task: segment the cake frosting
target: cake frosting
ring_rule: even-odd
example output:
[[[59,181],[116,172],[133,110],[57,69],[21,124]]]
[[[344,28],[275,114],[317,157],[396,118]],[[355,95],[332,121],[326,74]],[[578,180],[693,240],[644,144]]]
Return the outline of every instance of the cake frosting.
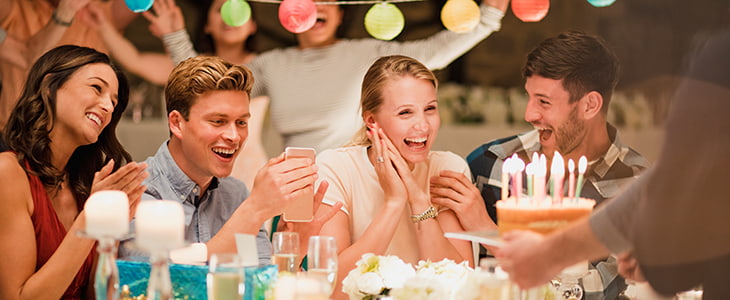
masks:
[[[549,196],[543,201],[531,201],[531,199],[522,197],[518,202],[515,198],[510,198],[506,201],[502,200],[496,202],[498,225],[500,234],[513,230],[528,230],[543,234],[546,234],[563,227],[574,221],[586,216],[590,215],[595,204],[594,200],[584,198],[574,199],[563,199],[563,201],[554,203]]]

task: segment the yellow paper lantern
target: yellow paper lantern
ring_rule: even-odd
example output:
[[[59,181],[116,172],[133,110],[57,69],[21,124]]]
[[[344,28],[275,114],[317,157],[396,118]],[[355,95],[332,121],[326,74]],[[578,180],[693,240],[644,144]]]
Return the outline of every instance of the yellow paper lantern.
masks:
[[[385,40],[391,40],[397,36],[404,28],[404,17],[401,11],[392,3],[383,2],[373,5],[367,12],[364,19],[364,24],[367,31],[370,35],[378,39]]]
[[[441,13],[441,19],[443,24],[448,30],[459,33],[469,32],[474,29],[480,20],[480,10],[478,5],[472,0],[448,0],[443,7]]]

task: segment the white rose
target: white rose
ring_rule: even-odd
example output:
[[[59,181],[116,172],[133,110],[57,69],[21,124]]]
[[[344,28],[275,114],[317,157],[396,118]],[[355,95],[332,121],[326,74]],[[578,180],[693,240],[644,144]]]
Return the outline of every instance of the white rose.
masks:
[[[402,287],[405,281],[416,274],[412,266],[412,265],[406,263],[397,257],[393,256],[388,256],[386,257],[381,257],[379,272],[382,276],[385,287],[392,288]]]
[[[384,286],[383,279],[377,274],[372,272],[368,272],[361,275],[357,282],[357,286],[360,291],[366,294],[377,295],[383,290]]]

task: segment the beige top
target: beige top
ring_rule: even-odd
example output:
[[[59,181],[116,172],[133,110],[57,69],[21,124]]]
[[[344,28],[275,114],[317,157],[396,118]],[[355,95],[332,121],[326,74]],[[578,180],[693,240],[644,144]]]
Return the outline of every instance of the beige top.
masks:
[[[319,180],[327,180],[330,185],[322,202],[331,205],[339,201],[344,203],[342,209],[349,217],[351,238],[353,243],[362,236],[384,203],[384,192],[379,184],[377,175],[373,166],[367,158],[367,147],[355,146],[326,150],[317,157],[317,164],[319,168]],[[471,177],[467,164],[464,159],[451,152],[431,151],[427,161],[415,165],[412,173],[420,188],[428,191],[429,179],[443,170],[450,170],[463,173],[469,178]],[[395,233],[384,255],[396,255],[406,262],[414,264],[419,261],[419,251],[414,223],[410,220],[410,209],[405,209]]]

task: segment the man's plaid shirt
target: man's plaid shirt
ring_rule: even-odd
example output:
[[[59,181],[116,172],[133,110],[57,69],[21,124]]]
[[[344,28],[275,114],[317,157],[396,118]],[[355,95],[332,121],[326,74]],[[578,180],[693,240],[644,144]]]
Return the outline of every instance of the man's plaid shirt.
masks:
[[[466,157],[475,183],[480,190],[490,216],[497,223],[495,202],[501,198],[501,183],[502,166],[505,159],[516,153],[524,161],[529,162],[533,153],[540,151],[539,134],[536,129],[525,133],[489,142],[476,149]],[[596,200],[597,205],[618,195],[624,185],[628,184],[649,166],[648,161],[633,149],[620,143],[616,128],[607,123],[608,134],[612,142],[604,156],[595,161],[589,162],[589,166],[584,175],[585,182],[580,196]],[[586,293],[586,299],[614,299],[626,286],[623,279],[616,272],[616,263],[612,257],[607,261],[593,262],[593,267],[599,271],[604,289],[603,293],[598,292]]]

